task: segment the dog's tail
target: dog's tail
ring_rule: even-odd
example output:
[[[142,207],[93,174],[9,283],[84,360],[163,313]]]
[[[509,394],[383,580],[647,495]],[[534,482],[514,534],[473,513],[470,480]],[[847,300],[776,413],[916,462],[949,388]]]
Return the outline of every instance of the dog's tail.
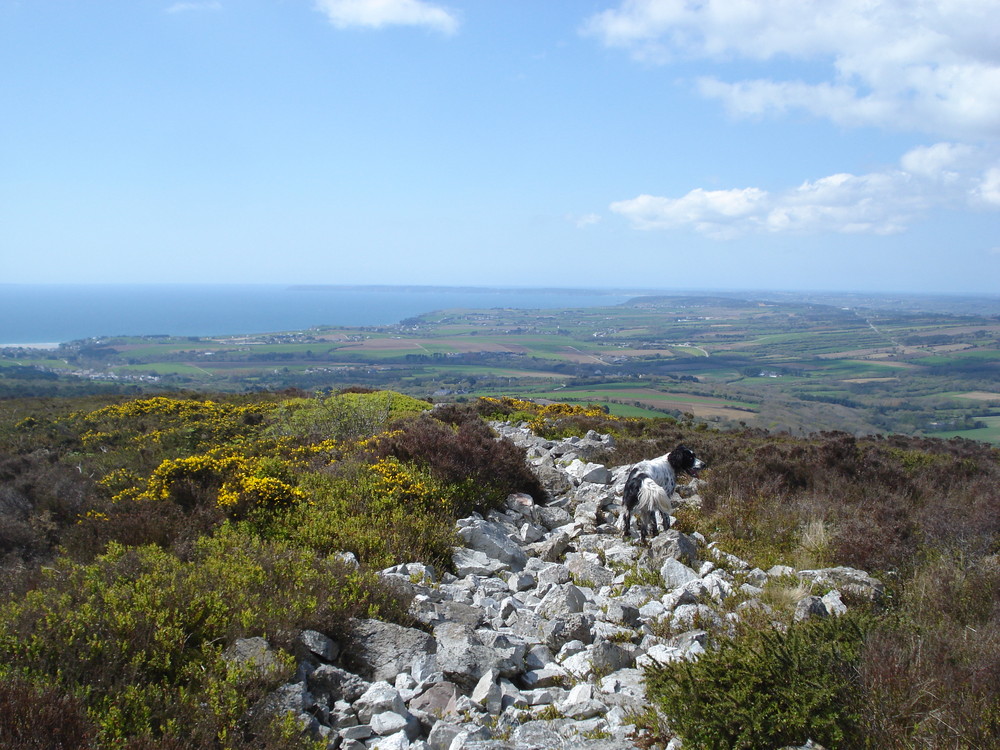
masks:
[[[642,482],[638,495],[638,499],[642,506],[653,511],[658,510],[668,515],[672,510],[672,505],[670,497],[663,487],[662,487],[649,477],[645,477]]]

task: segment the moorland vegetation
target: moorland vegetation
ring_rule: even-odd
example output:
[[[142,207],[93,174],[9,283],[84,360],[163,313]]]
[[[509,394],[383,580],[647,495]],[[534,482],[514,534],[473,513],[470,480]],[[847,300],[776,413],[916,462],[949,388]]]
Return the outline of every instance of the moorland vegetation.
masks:
[[[854,566],[882,578],[888,593],[879,603],[851,602],[852,617],[776,630],[750,626],[714,635],[713,648],[696,663],[652,669],[648,693],[689,748],[773,747],[790,737],[832,738],[837,747],[910,748],[987,748],[1000,743],[1000,450],[974,441],[824,432],[803,437],[745,427],[726,429],[686,419],[614,417],[603,406],[541,405],[511,398],[482,398],[435,407],[400,393],[353,388],[337,393],[176,394],[6,401],[0,428],[0,745],[33,748],[293,748],[310,746],[296,725],[252,709],[291,672],[294,635],[305,627],[339,638],[357,615],[413,625],[405,598],[382,581],[380,568],[417,560],[448,570],[459,517],[501,506],[509,493],[545,494],[519,448],[495,437],[487,420],[527,421],[538,434],[555,438],[595,431],[615,435],[616,447],[601,461],[620,466],[688,443],[709,463],[701,509],[679,512],[680,529],[702,534],[756,565]],[[227,647],[246,636],[263,636],[288,655],[283,669],[264,676],[227,659]],[[652,712],[636,719],[661,739],[667,731]]]

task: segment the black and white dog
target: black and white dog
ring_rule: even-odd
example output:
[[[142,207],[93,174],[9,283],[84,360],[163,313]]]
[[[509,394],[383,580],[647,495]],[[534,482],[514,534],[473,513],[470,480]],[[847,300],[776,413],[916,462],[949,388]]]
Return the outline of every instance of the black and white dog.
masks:
[[[694,477],[706,465],[689,449],[681,445],[659,458],[641,461],[635,464],[628,475],[623,494],[623,537],[627,539],[630,535],[631,517],[636,514],[641,540],[645,544],[648,527],[653,536],[657,535],[656,512],[660,512],[664,530],[670,527],[669,517],[672,510],[671,497],[676,487],[678,474],[686,473]]]

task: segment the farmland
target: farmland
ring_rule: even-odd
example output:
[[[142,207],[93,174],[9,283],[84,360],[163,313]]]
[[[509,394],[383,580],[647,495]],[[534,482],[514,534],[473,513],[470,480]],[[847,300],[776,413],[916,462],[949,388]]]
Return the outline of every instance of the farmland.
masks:
[[[736,423],[800,433],[831,428],[856,433],[889,432],[965,436],[999,443],[997,420],[1000,416],[1000,320],[993,309],[979,314],[816,303],[802,299],[768,300],[702,296],[649,296],[611,307],[554,310],[464,309],[435,311],[380,328],[320,328],[225,337],[145,337],[89,339],[61,345],[57,350],[4,349],[0,358],[0,396],[50,395],[108,390],[129,393],[172,390],[250,391],[296,388],[312,393],[354,385],[395,388],[423,398],[444,401],[502,394],[603,405],[620,415],[668,415],[715,423]]]

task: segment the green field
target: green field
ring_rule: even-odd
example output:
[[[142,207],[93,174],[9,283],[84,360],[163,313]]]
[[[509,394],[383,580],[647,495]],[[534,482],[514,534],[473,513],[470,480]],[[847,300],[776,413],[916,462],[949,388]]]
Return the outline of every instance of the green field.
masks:
[[[987,424],[987,427],[967,430],[936,432],[927,433],[932,437],[947,438],[959,437],[974,440],[994,443],[1000,445],[1000,416],[994,416],[992,417],[985,417],[980,420]]]
[[[43,395],[111,388],[134,390],[207,389],[231,391],[296,388],[320,392],[352,385],[399,389],[422,398],[467,398],[476,393],[520,393],[542,398],[601,403],[618,413],[692,413],[699,419],[759,424],[771,429],[938,434],[942,425],[978,439],[997,440],[994,429],[968,430],[974,422],[998,417],[997,405],[988,399],[961,396],[994,391],[1000,378],[1000,321],[988,315],[866,310],[801,301],[762,303],[754,299],[680,296],[640,298],[630,305],[567,310],[443,310],[412,318],[399,325],[353,329],[326,328],[220,337],[114,337],[66,343],[54,351],[0,349],[0,396]]]

